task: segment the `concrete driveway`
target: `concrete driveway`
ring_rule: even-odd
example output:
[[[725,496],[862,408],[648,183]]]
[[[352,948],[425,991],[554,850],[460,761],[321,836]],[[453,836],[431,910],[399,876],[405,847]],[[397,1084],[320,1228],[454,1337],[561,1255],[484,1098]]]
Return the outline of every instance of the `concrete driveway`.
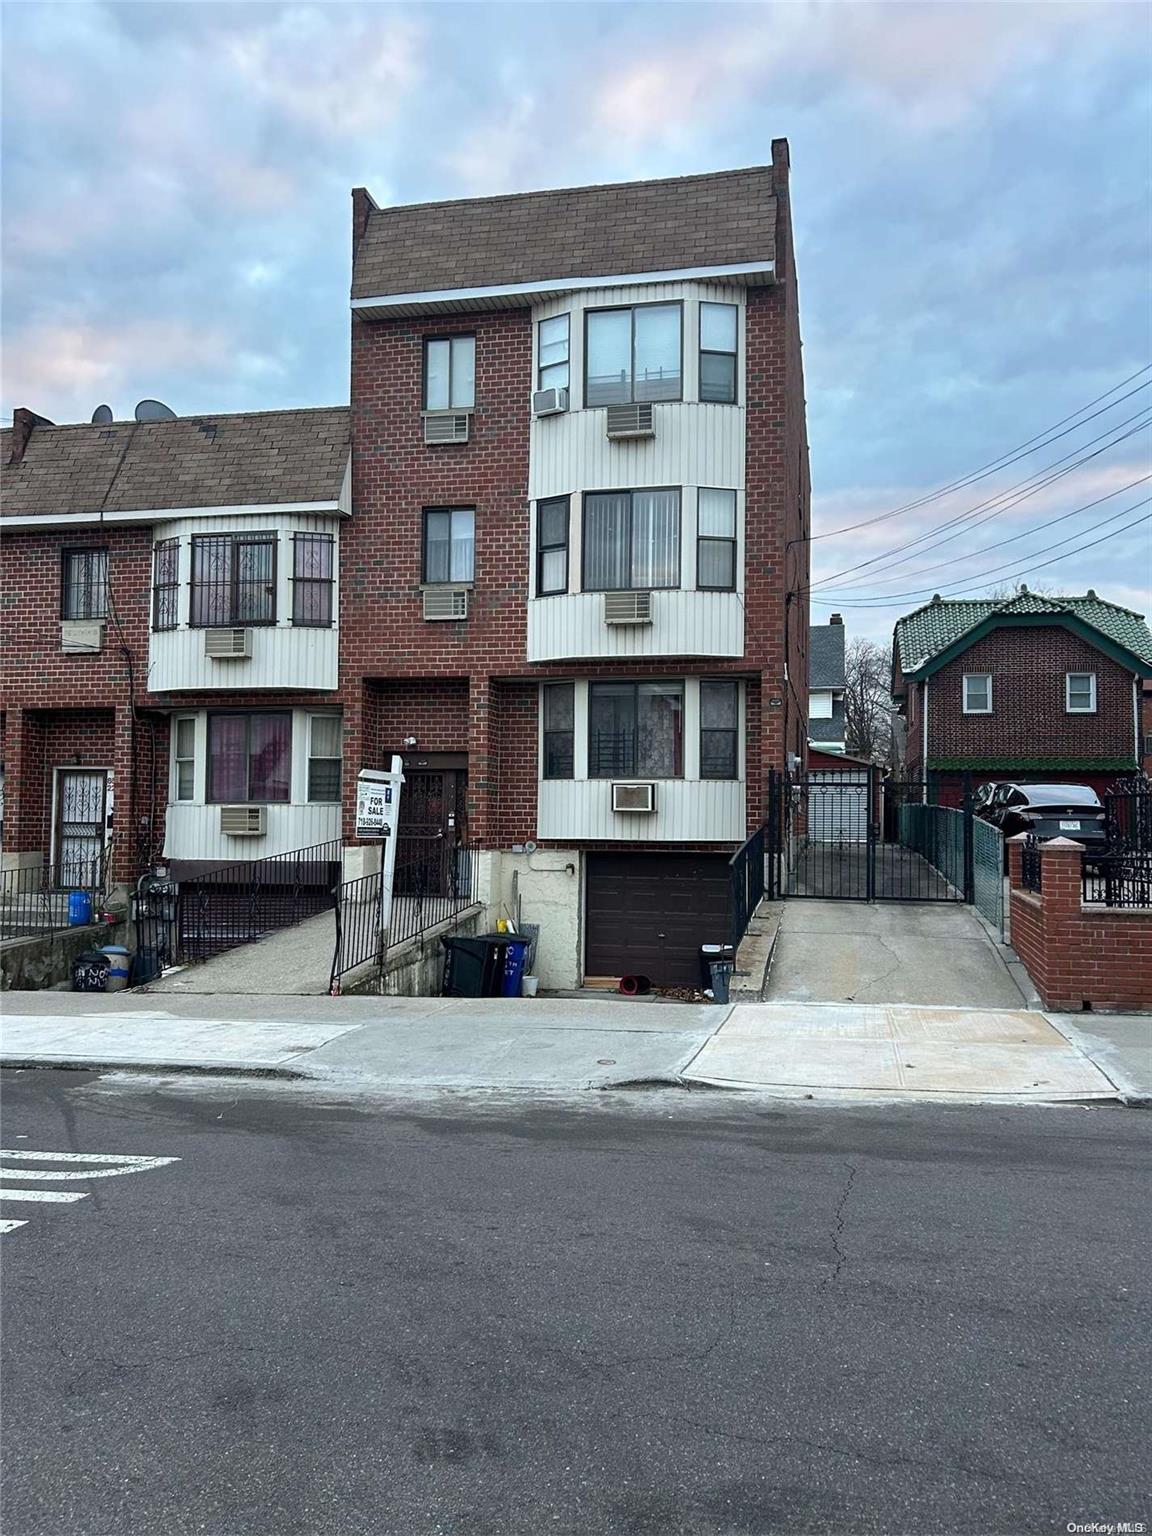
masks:
[[[765,995],[767,1002],[906,1004],[974,1008],[1020,1008],[1026,999],[1007,965],[1005,956],[970,908],[958,903],[877,903],[792,899],[781,903],[780,922]]]

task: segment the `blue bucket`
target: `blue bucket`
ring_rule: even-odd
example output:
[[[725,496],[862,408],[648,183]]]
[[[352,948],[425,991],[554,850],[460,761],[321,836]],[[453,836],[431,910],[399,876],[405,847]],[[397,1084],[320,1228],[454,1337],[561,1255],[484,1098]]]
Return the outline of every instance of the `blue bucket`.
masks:
[[[81,926],[89,924],[92,919],[92,899],[90,893],[83,891],[74,891],[69,894],[68,903],[68,921],[70,926]]]

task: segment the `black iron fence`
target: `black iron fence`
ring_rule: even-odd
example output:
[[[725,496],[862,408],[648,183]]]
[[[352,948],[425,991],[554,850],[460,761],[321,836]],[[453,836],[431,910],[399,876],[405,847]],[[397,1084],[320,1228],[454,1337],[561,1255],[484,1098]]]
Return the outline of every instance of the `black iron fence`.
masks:
[[[55,932],[72,926],[70,899],[74,893],[87,897],[94,918],[105,903],[107,868],[106,858],[87,861],[70,861],[65,870],[49,865],[3,871],[0,875],[0,938],[8,939]]]
[[[765,828],[762,826],[750,836],[729,862],[731,893],[731,944],[738,947],[765,892],[765,859],[766,847]]]
[[[1109,853],[1084,864],[1082,874],[1082,898],[1084,902],[1103,905],[1112,908],[1152,908],[1152,850],[1129,849]]]
[[[447,922],[475,903],[473,849],[441,838],[402,840],[398,843],[388,934],[382,930],[383,875],[377,873],[338,885],[336,899],[336,943],[330,982],[334,991],[344,975],[371,962],[382,968],[387,950]]]
[[[175,921],[175,954],[181,964],[200,961],[293,925],[334,906],[340,878],[342,846],[337,839],[301,849],[228,865],[179,882]]]
[[[1024,889],[1039,893],[1042,888],[1042,861],[1039,843],[1035,836],[1029,835],[1021,848],[1021,882]]]
[[[1138,851],[1147,853],[1152,852],[1152,782],[1140,779],[1115,788],[1104,795],[1105,825],[1110,852]]]

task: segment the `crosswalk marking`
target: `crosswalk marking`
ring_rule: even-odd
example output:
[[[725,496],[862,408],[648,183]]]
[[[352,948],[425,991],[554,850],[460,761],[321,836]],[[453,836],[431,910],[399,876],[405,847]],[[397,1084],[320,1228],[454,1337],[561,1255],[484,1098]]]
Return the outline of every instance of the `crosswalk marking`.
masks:
[[[146,1172],[178,1163],[180,1158],[122,1154],[37,1151],[26,1148],[14,1149],[0,1149],[0,1200],[21,1202],[58,1203],[74,1203],[88,1198],[88,1191],[36,1187],[38,1183],[94,1180]],[[28,1224],[27,1219],[2,1219],[0,1223],[0,1236]],[[57,1166],[33,1167],[28,1164],[48,1164]]]
[[[87,1198],[87,1192],[78,1192],[47,1190],[20,1190],[0,1186],[0,1200],[9,1199],[28,1201],[55,1202],[73,1202]]]

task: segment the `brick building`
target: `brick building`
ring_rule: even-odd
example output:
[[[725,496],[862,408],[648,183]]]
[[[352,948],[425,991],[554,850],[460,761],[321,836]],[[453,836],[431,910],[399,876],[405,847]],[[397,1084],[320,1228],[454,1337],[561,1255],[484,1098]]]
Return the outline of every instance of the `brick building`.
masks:
[[[954,790],[967,772],[976,780],[1084,783],[1100,791],[1141,767],[1141,699],[1144,680],[1152,675],[1152,634],[1141,615],[1098,598],[1094,592],[1072,597],[1045,597],[1022,590],[1005,601],[936,599],[896,623],[893,648],[893,692],[901,716],[905,774],[912,779],[931,778]]]
[[[711,175],[382,209],[361,189],[353,194],[352,364],[353,518],[343,533],[341,650],[347,783],[361,766],[384,767],[394,751],[405,758],[404,838],[458,839],[470,845],[481,889],[494,908],[541,924],[539,971],[546,987],[632,972],[666,982],[694,980],[697,944],[728,938],[729,859],[763,819],[766,773],[806,754],[808,462],[785,141],[773,143],[771,165]]]
[[[338,583],[340,528],[349,510],[349,412],[339,408],[57,426],[21,409],[0,441],[3,689],[4,869],[48,868],[57,887],[129,882],[162,858],[180,873],[340,837],[340,740],[338,692]]]

